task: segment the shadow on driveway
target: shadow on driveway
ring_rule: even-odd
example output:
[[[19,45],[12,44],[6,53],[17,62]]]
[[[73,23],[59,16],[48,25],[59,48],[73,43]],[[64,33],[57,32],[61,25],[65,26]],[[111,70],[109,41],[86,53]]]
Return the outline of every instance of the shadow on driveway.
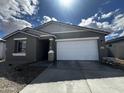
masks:
[[[42,73],[39,76],[39,78],[36,78],[34,83],[33,81],[32,84],[53,82],[64,81],[80,80],[91,79],[107,78],[120,77],[124,77],[124,71],[119,69],[117,69],[101,64],[97,62],[89,62],[73,61],[68,62],[66,61],[59,61],[57,65],[52,65]]]

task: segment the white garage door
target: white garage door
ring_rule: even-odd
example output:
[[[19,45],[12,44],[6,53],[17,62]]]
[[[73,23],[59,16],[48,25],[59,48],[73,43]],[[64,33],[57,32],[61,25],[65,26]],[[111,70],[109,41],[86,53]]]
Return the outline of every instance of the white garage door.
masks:
[[[61,40],[63,39],[59,40],[57,40],[57,60],[99,60],[98,52],[98,48],[97,39],[93,38],[95,39],[91,38],[93,39],[90,38],[86,39],[87,38],[84,38],[80,39],[69,39],[63,40],[65,39]]]

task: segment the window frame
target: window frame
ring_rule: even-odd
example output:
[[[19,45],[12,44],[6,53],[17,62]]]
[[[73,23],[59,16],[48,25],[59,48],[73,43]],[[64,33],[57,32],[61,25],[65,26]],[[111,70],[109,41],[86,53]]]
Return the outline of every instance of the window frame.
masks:
[[[15,56],[26,56],[26,52],[27,42],[27,38],[14,38],[14,51],[12,55]]]

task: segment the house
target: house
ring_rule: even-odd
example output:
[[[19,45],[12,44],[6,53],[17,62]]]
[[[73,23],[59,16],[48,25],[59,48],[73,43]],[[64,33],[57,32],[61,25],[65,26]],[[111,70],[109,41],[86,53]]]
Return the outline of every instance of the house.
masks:
[[[107,41],[106,44],[107,50],[108,48],[108,54],[107,52],[108,55],[106,56],[110,57],[122,59],[124,60],[124,36],[121,37]]]
[[[18,65],[27,63],[34,62],[38,61],[47,60],[48,56],[48,55],[50,40],[48,39],[55,38],[55,36],[47,33],[48,32],[45,32],[34,30],[30,28],[24,28],[26,29],[16,31],[4,37],[4,38],[6,41],[6,63],[10,65],[15,64],[13,65]]]
[[[33,29],[29,28],[26,28],[22,30],[18,31],[16,31],[4,37],[4,38],[6,41],[6,49],[7,47],[6,54],[6,60],[8,64],[23,64],[29,62],[34,62],[39,61],[48,60],[48,53],[53,53],[54,57],[54,60],[75,60],[96,61],[100,61],[104,55],[104,36],[110,33],[105,31],[95,29],[77,26],[59,22],[50,21],[50,22],[44,24],[40,26]]]
[[[5,58],[5,40],[4,40],[0,38],[0,60]]]

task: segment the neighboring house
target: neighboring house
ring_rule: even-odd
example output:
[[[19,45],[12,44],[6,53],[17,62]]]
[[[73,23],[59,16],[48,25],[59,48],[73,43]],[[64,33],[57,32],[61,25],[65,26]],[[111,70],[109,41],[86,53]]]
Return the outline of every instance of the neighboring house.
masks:
[[[0,38],[0,60],[3,59],[5,59],[5,41],[4,40]]]
[[[80,27],[75,25],[66,24],[64,23],[51,21],[33,29],[29,28],[26,28],[20,31],[17,31],[10,34],[4,37],[4,38],[6,41],[6,45],[7,49],[6,54],[6,61],[10,64],[23,64],[29,62],[34,62],[39,61],[48,60],[48,52],[53,51],[55,57],[54,60],[75,60],[96,61],[100,61],[104,55],[104,39],[105,35],[109,34],[108,32],[95,29],[88,28],[84,27]]]
[[[106,44],[106,46],[108,50],[108,55],[106,56],[111,57],[122,59],[124,59],[124,36],[123,36],[121,37],[107,41]]]

